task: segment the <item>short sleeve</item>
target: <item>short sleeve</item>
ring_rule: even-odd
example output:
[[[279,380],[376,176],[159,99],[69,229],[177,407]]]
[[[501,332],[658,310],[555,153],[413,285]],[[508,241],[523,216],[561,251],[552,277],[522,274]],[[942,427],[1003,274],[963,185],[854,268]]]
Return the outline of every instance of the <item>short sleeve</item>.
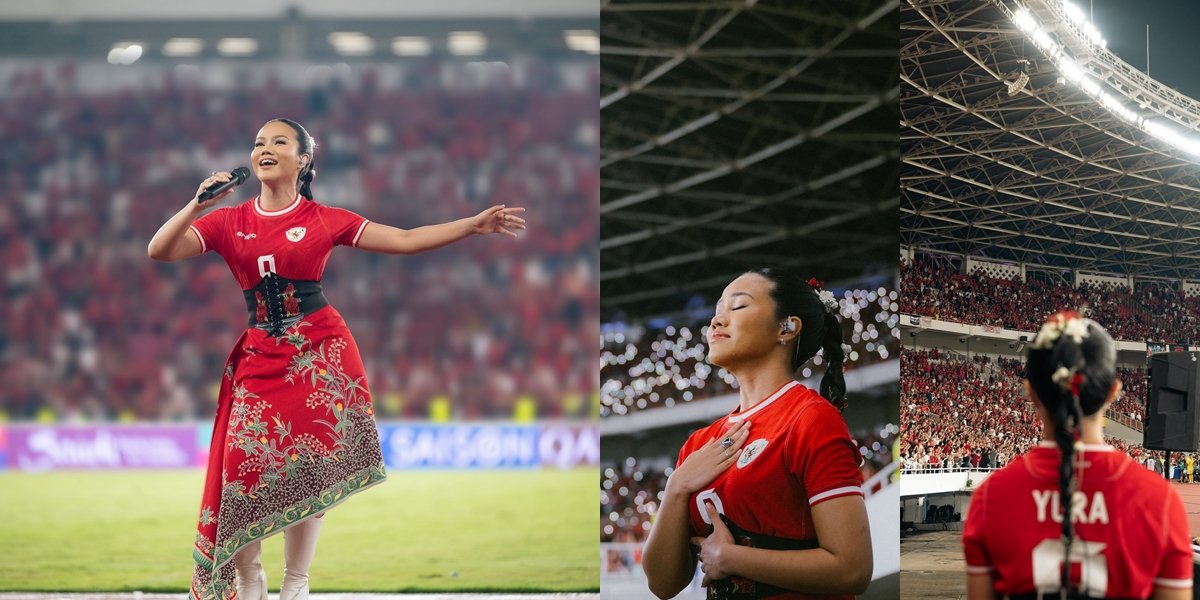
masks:
[[[1179,589],[1192,589],[1193,562],[1189,530],[1186,511],[1175,489],[1169,488],[1164,513],[1165,550],[1162,562],[1155,576],[1154,583],[1156,587]]]
[[[369,221],[356,213],[346,209],[321,205],[321,217],[327,228],[334,245],[357,246],[362,233]]]
[[[786,449],[790,470],[803,482],[810,506],[839,497],[851,495],[862,496],[862,478],[858,467],[860,458],[843,418],[831,404],[823,400],[813,403],[799,415],[803,435],[788,437],[791,447]]]
[[[224,256],[227,245],[229,228],[228,223],[234,209],[230,207],[224,207],[205,214],[194,222],[190,227],[200,240],[202,253],[212,251]]]
[[[971,496],[963,529],[962,541],[966,563],[967,574],[991,574],[994,570],[993,562],[986,548],[985,520],[987,499],[989,486],[986,480]]]

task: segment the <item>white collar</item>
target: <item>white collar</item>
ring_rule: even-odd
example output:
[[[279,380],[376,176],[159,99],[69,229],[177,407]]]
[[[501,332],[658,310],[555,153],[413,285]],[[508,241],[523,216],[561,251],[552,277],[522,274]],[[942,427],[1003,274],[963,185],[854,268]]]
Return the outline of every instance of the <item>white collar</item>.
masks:
[[[795,387],[801,385],[796,380],[791,380],[770,396],[757,404],[744,413],[732,415],[727,420],[731,423],[736,423],[746,418],[762,409]]]
[[[290,212],[299,206],[302,197],[298,192],[295,198],[291,204],[284,208],[276,211],[267,211],[262,208],[260,202],[260,197],[255,197],[253,201],[256,212],[261,215],[270,217],[279,216]]]

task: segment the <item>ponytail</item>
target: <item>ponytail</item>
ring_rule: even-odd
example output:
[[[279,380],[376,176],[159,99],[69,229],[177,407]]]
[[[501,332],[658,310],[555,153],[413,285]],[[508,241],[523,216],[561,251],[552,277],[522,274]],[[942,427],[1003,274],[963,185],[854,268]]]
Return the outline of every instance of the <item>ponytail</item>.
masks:
[[[1055,412],[1053,430],[1055,441],[1060,451],[1059,478],[1060,504],[1063,508],[1062,525],[1062,532],[1064,551],[1060,575],[1062,589],[1071,597],[1070,564],[1070,552],[1074,534],[1072,519],[1072,511],[1073,495],[1076,489],[1075,466],[1075,438],[1081,414],[1078,395],[1072,393],[1070,399],[1059,402]]]
[[[820,383],[820,394],[831,402],[841,412],[846,406],[846,386],[843,370],[843,364],[846,356],[842,343],[842,329],[833,313],[827,312],[824,317],[825,333],[822,343],[822,347],[826,361],[828,365]]]
[[[299,193],[308,200],[313,200],[313,194],[311,190],[311,184],[315,176],[315,165],[310,161],[300,175],[298,180],[300,184],[299,189]]]

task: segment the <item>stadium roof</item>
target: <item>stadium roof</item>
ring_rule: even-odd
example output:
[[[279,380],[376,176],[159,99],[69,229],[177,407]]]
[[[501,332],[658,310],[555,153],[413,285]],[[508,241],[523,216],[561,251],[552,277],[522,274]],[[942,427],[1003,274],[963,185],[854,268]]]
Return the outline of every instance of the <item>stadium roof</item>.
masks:
[[[1193,131],[1200,121],[1200,104],[1145,76],[1102,47],[1084,40],[1058,0],[1028,0],[1024,5],[1045,34],[1040,40],[1024,32],[1012,20],[1020,7],[1013,2],[966,0],[927,2],[907,1],[901,6],[901,237],[904,245],[1048,267],[1135,276],[1200,279],[1200,177],[1197,156],[1147,133],[1156,126]],[[1107,108],[1098,100],[1100,92],[1121,109]],[[1079,81],[1094,81],[1098,86],[1088,92]],[[1070,63],[1082,70],[1074,73],[1062,65]],[[1058,52],[1043,51],[1049,41]]]
[[[602,320],[645,317],[677,311],[697,292],[713,300],[728,281],[753,266],[790,266],[832,283],[893,269],[897,253],[896,122],[897,1],[839,0],[799,3],[788,0],[680,1],[608,0],[601,5],[601,282]]]

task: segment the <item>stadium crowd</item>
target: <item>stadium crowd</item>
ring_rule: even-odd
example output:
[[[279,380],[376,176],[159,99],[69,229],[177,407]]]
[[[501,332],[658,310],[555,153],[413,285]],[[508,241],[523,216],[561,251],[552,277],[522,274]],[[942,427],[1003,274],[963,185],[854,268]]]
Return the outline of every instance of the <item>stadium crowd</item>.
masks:
[[[0,363],[5,374],[0,399],[0,421],[210,420],[224,360],[247,320],[242,295],[219,256],[205,256],[174,264],[157,264],[147,259],[146,243],[161,224],[184,205],[210,171],[246,163],[257,128],[271,118],[285,116],[299,120],[316,138],[316,201],[353,210],[374,221],[405,228],[471,216],[493,203],[527,207],[528,230],[517,241],[488,236],[417,257],[390,257],[342,249],[332,255],[323,285],[331,304],[344,315],[360,346],[379,415],[384,418],[512,418],[589,416],[598,404],[594,361],[598,314],[597,257],[599,172],[595,159],[599,123],[594,101],[599,72],[591,62],[529,63],[522,83],[511,77],[485,85],[455,85],[464,66],[434,60],[417,66],[369,65],[310,82],[285,80],[286,71],[267,64],[197,67],[194,72],[149,64],[114,73],[108,64],[61,62],[10,64],[0,74],[0,183],[11,198],[0,204]],[[252,180],[222,205],[249,199],[258,188]]]
[[[1030,275],[1022,282],[1019,277],[999,277],[978,269],[971,273],[964,273],[943,261],[917,256],[913,261],[901,260],[900,313],[931,317],[943,320],[1027,331],[1037,331],[1046,316],[1065,308],[1086,310],[1088,317],[1104,325],[1114,339],[1157,343],[1200,342],[1200,297],[1186,295],[1178,284],[1153,281],[1135,281],[1134,286],[1082,284],[1077,287],[1043,280]]]
[[[900,454],[905,470],[933,469],[992,468],[1001,466],[1040,442],[1042,429],[1031,402],[1025,399],[1021,384],[1023,364],[1020,360],[977,355],[969,359],[947,356],[937,349],[904,349],[900,353],[902,386],[900,412],[904,427],[900,437]],[[1119,369],[1125,387],[1122,395],[1110,410],[1140,421],[1144,418],[1145,372],[1140,370]],[[1146,453],[1141,446],[1110,437],[1110,442],[1140,462]]]
[[[664,407],[720,395],[736,388],[736,383],[731,374],[706,362],[706,340],[709,316],[678,327],[672,325],[657,329],[606,331],[601,338],[601,416],[622,415],[632,411]],[[896,291],[887,287],[873,289],[850,289],[834,292],[838,297],[844,337],[851,349],[843,366],[846,371],[895,357],[899,344],[898,314],[899,302]],[[824,371],[822,366],[823,354],[819,352],[812,362],[813,366],[805,366],[799,376],[819,378]]]

